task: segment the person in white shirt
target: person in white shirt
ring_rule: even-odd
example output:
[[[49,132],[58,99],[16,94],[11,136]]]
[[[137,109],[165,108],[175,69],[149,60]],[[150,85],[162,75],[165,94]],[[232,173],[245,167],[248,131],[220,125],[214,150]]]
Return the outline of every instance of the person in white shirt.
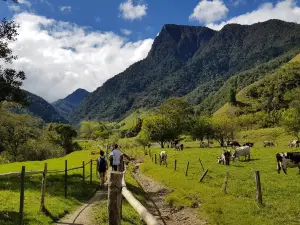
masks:
[[[111,152],[112,160],[112,169],[113,171],[117,171],[121,162],[121,157],[125,157],[130,160],[131,158],[124,153],[121,152],[118,145],[116,144],[115,143],[113,151]]]

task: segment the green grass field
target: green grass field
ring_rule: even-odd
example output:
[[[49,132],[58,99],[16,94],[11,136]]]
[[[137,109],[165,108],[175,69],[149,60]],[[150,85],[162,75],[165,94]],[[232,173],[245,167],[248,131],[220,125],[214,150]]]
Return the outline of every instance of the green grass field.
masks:
[[[172,149],[166,149],[168,153],[168,167],[155,165],[148,156],[145,162],[142,166],[142,171],[147,175],[174,189],[174,192],[167,196],[166,202],[175,206],[181,205],[190,206],[196,201],[200,203],[199,215],[206,219],[212,224],[228,224],[233,225],[248,224],[300,224],[300,184],[299,180],[298,169],[288,169],[288,175],[277,173],[275,156],[277,152],[290,151],[287,147],[287,140],[292,140],[287,136],[283,136],[277,141],[279,146],[272,148],[264,148],[262,142],[272,129],[266,130],[250,131],[244,132],[239,136],[247,137],[242,141],[251,141],[255,142],[255,146],[251,150],[251,161],[241,161],[231,162],[230,167],[217,164],[217,158],[220,154],[222,149],[218,147],[207,149],[202,149],[198,148],[199,143],[193,142],[184,143],[187,148],[182,152],[177,152]],[[259,170],[261,175],[262,190],[263,196],[263,207],[258,207],[255,200],[256,190],[254,175],[254,170]],[[199,162],[200,157],[205,168],[210,170],[202,183],[198,183],[203,172]],[[229,177],[227,189],[228,193],[224,195],[222,188],[226,172],[229,172]],[[188,160],[190,163],[188,177],[184,176]],[[161,149],[152,149],[152,153],[158,155]],[[177,159],[177,171],[174,173],[174,160]]]
[[[96,190],[98,183],[98,179],[96,175],[96,168],[94,164],[93,169],[93,181],[90,185],[87,177],[84,185],[82,181],[82,169],[74,170],[68,172],[68,199],[64,199],[64,173],[54,174],[48,174],[47,179],[45,205],[50,214],[46,215],[39,212],[40,207],[41,187],[41,175],[26,176],[25,181],[25,195],[24,218],[24,224],[33,225],[52,224],[54,220],[63,217],[66,213],[70,213],[92,196]],[[91,155],[92,151],[98,151],[98,143],[91,141],[79,141],[84,150],[73,153],[63,158],[53,159],[42,161],[22,162],[0,165],[0,173],[13,172],[20,172],[22,166],[26,166],[26,171],[39,170],[43,170],[45,161],[48,165],[48,170],[64,170],[65,160],[68,160],[68,168],[81,166],[83,161],[87,162],[98,157],[98,155]],[[12,177],[10,178],[0,178],[0,208],[0,225],[13,225],[18,224],[19,210],[19,195],[20,177]],[[125,204],[123,213],[124,217],[124,221],[128,224],[142,224],[139,219],[138,214],[127,204]],[[126,181],[138,198],[142,196],[136,183],[129,175]],[[105,221],[108,217],[102,217],[95,213],[95,220]],[[85,172],[86,177],[90,176],[90,165],[87,165]],[[130,151],[136,151],[133,153],[140,154],[138,149],[130,149],[129,154],[134,154]],[[104,213],[106,213],[106,207],[102,208]],[[131,221],[139,221],[134,223]]]

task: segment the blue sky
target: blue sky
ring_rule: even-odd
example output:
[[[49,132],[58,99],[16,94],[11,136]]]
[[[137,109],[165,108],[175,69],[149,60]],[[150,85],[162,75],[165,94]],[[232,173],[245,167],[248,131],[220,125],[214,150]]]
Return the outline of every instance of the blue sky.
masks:
[[[132,35],[130,35],[130,39],[134,40],[146,38],[154,38],[164,24],[172,23],[173,24],[198,25],[206,25],[197,21],[190,21],[189,17],[200,0],[143,0],[139,1],[133,0],[133,5],[141,4],[142,5],[147,5],[147,14],[141,18],[133,20],[124,20],[121,16],[120,18],[121,13],[119,9],[120,4],[125,1],[115,0],[89,0],[87,5],[86,1],[80,0],[26,0],[32,4],[30,9],[24,4],[20,4],[22,9],[50,18],[75,23],[80,26],[87,26],[92,28],[92,29],[104,31],[112,31],[121,35],[120,29],[126,29],[132,31]],[[226,18],[229,18],[244,14],[255,9],[264,2],[268,2],[261,0],[252,1],[246,0],[228,0],[223,2],[229,10],[228,14]],[[0,2],[0,15],[3,17],[11,18],[15,12],[9,9],[7,3]],[[71,6],[70,11],[66,8],[64,11],[60,11],[62,6]],[[272,1],[276,3],[278,1]]]
[[[210,0],[74,0],[19,0],[20,4],[15,4],[10,0],[5,1],[0,0],[0,18],[14,19],[20,25],[18,41],[9,44],[14,53],[18,55],[18,59],[8,66],[16,69],[25,71],[27,78],[24,84],[23,88],[43,97],[51,102],[64,97],[78,88],[84,88],[91,92],[103,84],[106,80],[123,71],[134,63],[146,57],[156,36],[164,24],[204,25],[219,31],[225,25],[229,23],[251,24],[272,19],[279,19],[291,22],[300,23],[300,3],[296,0]]]

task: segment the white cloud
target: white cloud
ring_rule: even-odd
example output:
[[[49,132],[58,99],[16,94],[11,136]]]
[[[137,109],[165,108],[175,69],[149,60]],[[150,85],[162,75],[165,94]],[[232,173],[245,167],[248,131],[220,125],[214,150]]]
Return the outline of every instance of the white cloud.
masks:
[[[133,1],[131,0],[127,0],[127,1],[120,4],[119,9],[121,11],[121,15],[124,19],[129,20],[140,19],[145,16],[147,15],[147,5],[143,4],[133,5]]]
[[[25,0],[19,0],[18,2],[21,4],[23,4],[27,6],[29,8],[31,8],[31,3],[29,1]]]
[[[10,10],[14,12],[17,12],[21,11],[21,7],[17,5],[13,4],[9,4],[8,6]]]
[[[71,12],[72,8],[71,6],[61,6],[59,7],[62,12]]]
[[[246,4],[246,0],[231,0],[232,5],[235,7],[237,7],[243,4]]]
[[[236,23],[246,25],[255,24],[253,23],[268,21],[266,20],[273,19],[278,19],[283,20],[289,22],[293,22],[300,23],[300,9],[297,5],[297,1],[295,0],[283,0],[285,1],[280,1],[275,4],[271,3],[272,2],[265,3],[260,6],[255,10],[239,16],[232,18],[228,21],[224,21],[218,24],[211,23],[207,25],[209,27],[213,29],[218,30],[222,29],[226,24],[232,23]]]
[[[153,43],[153,39],[147,39],[135,42],[127,42],[126,39],[111,32],[88,31],[81,27],[70,23],[55,20],[27,13],[16,14],[14,20],[20,24],[18,40],[9,45],[18,58],[13,64],[8,66],[25,72],[27,77],[24,83],[24,89],[41,96],[50,102],[66,96],[78,88],[83,88],[92,91],[103,84],[106,80],[123,71],[132,64],[146,57]]]
[[[132,34],[132,31],[127,29],[122,29],[120,30],[122,34],[127,35],[127,36]]]
[[[225,18],[226,17],[229,10],[228,9],[224,3],[223,0],[213,0],[211,1],[207,0],[203,0],[199,2],[199,3],[194,9],[193,13],[189,16],[190,21],[197,21],[201,23],[210,23],[218,21]]]

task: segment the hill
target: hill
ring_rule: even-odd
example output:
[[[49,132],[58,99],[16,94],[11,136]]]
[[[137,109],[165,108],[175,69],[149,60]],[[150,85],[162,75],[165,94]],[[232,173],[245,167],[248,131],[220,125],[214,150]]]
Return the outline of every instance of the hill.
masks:
[[[66,119],[68,120],[69,116],[80,103],[89,93],[89,92],[83,89],[78,89],[72,93],[65,98],[63,99],[58,100],[52,103],[52,104],[57,111]]]
[[[26,99],[31,103],[25,108],[23,108],[21,113],[25,113],[32,114],[32,115],[40,117],[42,119],[47,123],[55,122],[56,123],[68,123],[68,121],[61,116],[54,108],[52,105],[42,98],[38,96],[27,91],[24,91],[26,96]]]
[[[171,96],[184,96],[197,89],[201,90],[196,97],[194,104],[198,104],[205,100],[211,93],[219,90],[228,79],[234,75],[266,63],[295,49],[300,47],[300,25],[277,20],[269,21],[248,26],[233,24],[226,25],[221,31],[215,31],[205,27],[198,27],[174,25],[165,25],[154,42],[151,50],[146,58],[134,64],[123,72],[110,79],[85,99],[70,117],[72,123],[77,123],[81,120],[88,118],[106,120],[118,120],[124,118],[136,109],[155,107]]]

